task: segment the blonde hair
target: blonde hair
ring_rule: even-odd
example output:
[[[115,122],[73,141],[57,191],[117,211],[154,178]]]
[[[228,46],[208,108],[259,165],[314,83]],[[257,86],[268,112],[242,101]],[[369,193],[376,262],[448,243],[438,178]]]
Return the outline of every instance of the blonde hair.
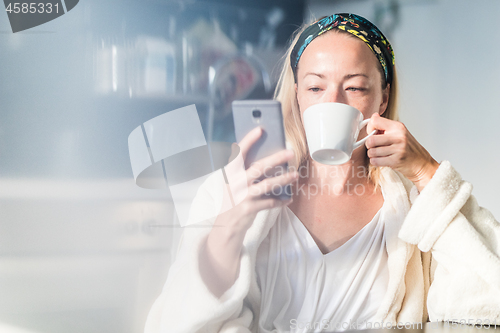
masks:
[[[298,168],[306,163],[309,159],[309,155],[304,128],[301,117],[295,87],[295,80],[290,61],[290,55],[300,35],[310,24],[306,24],[296,31],[292,39],[291,43],[282,59],[282,68],[275,92],[274,98],[281,102],[283,115],[286,139],[290,144],[295,153],[295,160],[294,167]],[[399,120],[397,108],[398,92],[396,71],[394,67],[392,82],[390,86],[388,106],[382,116],[392,120]],[[369,164],[368,178],[375,184],[375,190],[380,183],[380,168]],[[332,31],[347,34],[357,39],[357,37],[347,32],[337,29],[333,29],[328,32]],[[382,67],[379,67],[383,78]]]

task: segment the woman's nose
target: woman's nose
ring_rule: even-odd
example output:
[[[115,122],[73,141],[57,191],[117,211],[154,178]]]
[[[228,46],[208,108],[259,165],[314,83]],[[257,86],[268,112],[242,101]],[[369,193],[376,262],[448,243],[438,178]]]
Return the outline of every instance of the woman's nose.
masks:
[[[342,103],[347,104],[346,96],[345,95],[343,89],[339,88],[335,89],[331,89],[326,92],[326,94],[324,94],[325,100],[324,102],[331,102]]]

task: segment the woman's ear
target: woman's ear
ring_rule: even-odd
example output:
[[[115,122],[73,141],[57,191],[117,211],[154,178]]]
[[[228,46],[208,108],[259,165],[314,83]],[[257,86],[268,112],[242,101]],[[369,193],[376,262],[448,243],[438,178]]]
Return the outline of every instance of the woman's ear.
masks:
[[[387,84],[385,88],[382,92],[382,101],[380,105],[379,112],[378,112],[381,117],[385,112],[388,106],[389,99],[390,95],[390,84]]]

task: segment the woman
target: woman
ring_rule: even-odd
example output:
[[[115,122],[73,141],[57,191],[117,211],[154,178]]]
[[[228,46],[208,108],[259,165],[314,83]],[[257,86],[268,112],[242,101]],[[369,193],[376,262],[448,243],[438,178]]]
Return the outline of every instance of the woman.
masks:
[[[246,332],[346,330],[441,320],[476,322],[500,320],[500,225],[489,212],[479,207],[471,193],[472,187],[445,161],[439,165],[396,118],[395,101],[397,96],[393,54],[390,44],[376,27],[365,19],[353,14],[334,14],[302,29],[290,47],[277,90],[277,99],[282,102],[287,138],[293,149],[278,153],[256,163],[247,170],[249,194],[242,203],[217,217],[211,230],[186,229],[177,261],[171,268],[164,290],[149,314],[145,332]],[[307,107],[324,102],[337,102],[352,105],[371,119],[366,131],[377,130],[377,134],[367,139],[366,146],[354,151],[350,163],[339,166],[323,166],[311,160],[308,154],[301,116]],[[307,173],[295,171],[256,183],[256,179],[267,167],[281,164],[287,160],[300,170],[306,166]],[[261,194],[271,192],[274,186],[294,185],[293,201],[283,202]],[[209,184],[199,194],[197,206],[192,212],[213,210]],[[243,156],[262,133],[259,128],[247,135],[240,143]],[[304,189],[330,189],[312,193]]]

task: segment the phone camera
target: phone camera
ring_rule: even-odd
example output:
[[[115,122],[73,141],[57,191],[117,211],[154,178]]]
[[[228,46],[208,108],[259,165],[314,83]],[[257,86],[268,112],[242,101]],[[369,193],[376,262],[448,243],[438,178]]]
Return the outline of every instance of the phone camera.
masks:
[[[261,116],[261,111],[259,110],[253,110],[252,113],[253,117],[256,118],[260,118]]]

